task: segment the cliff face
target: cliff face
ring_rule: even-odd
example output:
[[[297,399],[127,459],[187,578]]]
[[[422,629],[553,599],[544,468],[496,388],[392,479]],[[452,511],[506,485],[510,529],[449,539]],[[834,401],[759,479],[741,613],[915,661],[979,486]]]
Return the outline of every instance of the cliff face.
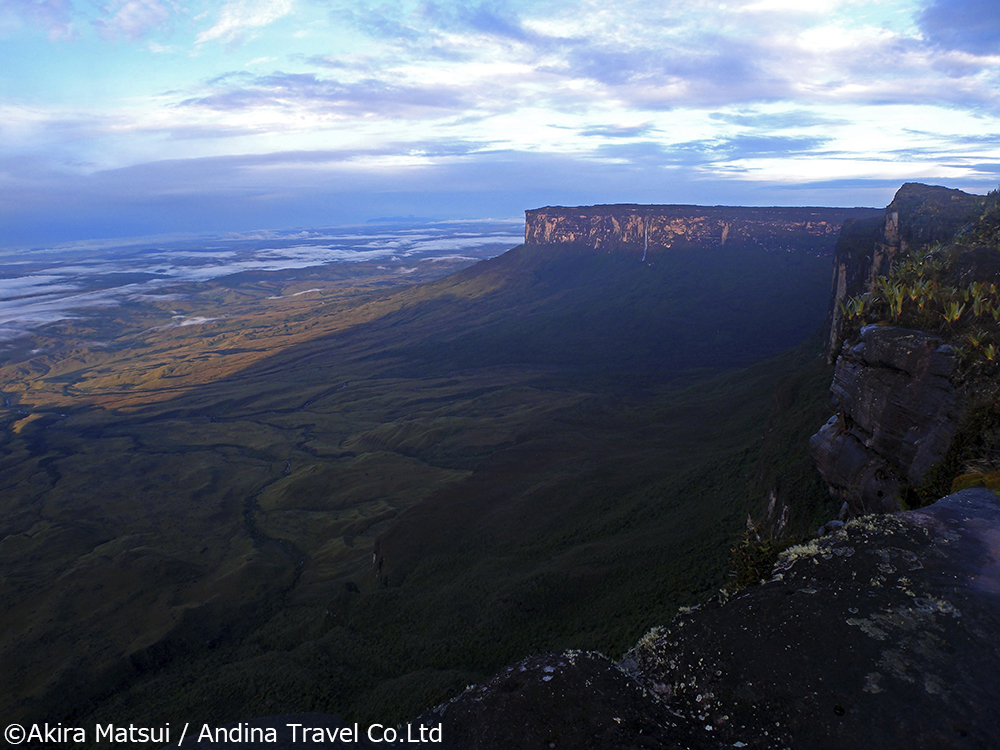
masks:
[[[616,665],[597,654],[574,652],[528,658],[419,717],[425,726],[443,726],[447,747],[484,750],[512,746],[639,748],[807,747],[834,750],[874,746],[889,748],[976,748],[1000,746],[1000,721],[994,707],[1000,699],[1000,656],[993,637],[1000,625],[1000,501],[992,491],[968,490],[945,497],[929,507],[897,514],[899,500],[947,450],[966,407],[963,392],[955,387],[956,350],[947,343],[963,336],[955,317],[943,335],[885,325],[851,326],[852,338],[839,352],[832,390],[839,410],[809,444],[825,480],[856,518],[823,537],[784,552],[768,581],[679,614],[669,626],[654,629]],[[882,217],[849,223],[838,246],[833,300],[871,290],[899,257],[922,245],[951,240],[980,204],[978,197],[940,188],[906,184]],[[611,251],[662,248],[697,242],[716,246],[753,236],[703,211],[683,219],[652,214],[653,209],[686,207],[600,207],[596,210],[548,209],[530,212],[525,244],[571,242]],[[995,240],[987,247],[958,247],[938,259],[948,269],[933,281],[940,287],[1000,279]],[[935,312],[926,327],[936,330],[942,319]]]
[[[864,328],[857,343],[843,351],[837,362],[831,391],[839,411],[810,439],[810,453],[833,495],[846,504],[852,516],[896,511],[907,488],[919,486],[925,473],[949,446],[962,413],[963,401],[949,379],[955,365],[955,351],[939,337],[916,331],[872,325]]]
[[[837,241],[834,256],[833,288],[830,309],[831,324],[827,352],[834,356],[842,324],[842,313],[839,304],[852,296],[872,291],[877,278],[890,270],[897,256],[904,255],[912,248],[950,240],[961,227],[972,219],[981,198],[958,190],[907,182],[899,189],[881,217],[869,217],[846,223]]]
[[[839,412],[810,440],[810,450],[820,474],[850,516],[899,510],[901,500],[914,501],[910,491],[921,484],[927,471],[947,452],[966,407],[964,394],[952,383],[958,352],[945,341],[968,346],[961,326],[977,326],[984,331],[995,324],[986,312],[995,302],[981,298],[982,310],[965,310],[966,323],[957,318],[946,325],[942,314],[923,311],[934,303],[927,295],[918,298],[922,290],[932,290],[931,295],[952,295],[963,308],[971,308],[969,284],[975,280],[986,284],[1000,281],[1000,254],[978,234],[994,225],[983,212],[984,198],[955,190],[910,183],[901,187],[880,220],[848,223],[837,243],[828,356],[837,360],[831,392]],[[885,309],[890,293],[901,295],[895,315],[870,313],[869,322],[880,322],[857,331],[856,323],[845,329],[845,303],[849,297],[867,295],[868,307]],[[939,275],[908,281],[893,274],[904,257],[940,244],[934,253]],[[932,334],[885,325],[904,316],[904,302],[912,325],[940,332]],[[877,287],[881,276],[889,276],[886,286]],[[911,265],[908,274],[925,273]]]
[[[870,218],[877,213],[872,209],[749,207],[707,207],[676,205],[637,205],[623,204],[582,207],[548,207],[526,211],[525,245],[562,244],[577,244],[601,250],[630,252],[641,255],[673,248],[691,247],[754,246],[811,248],[828,252],[833,246],[845,220]]]

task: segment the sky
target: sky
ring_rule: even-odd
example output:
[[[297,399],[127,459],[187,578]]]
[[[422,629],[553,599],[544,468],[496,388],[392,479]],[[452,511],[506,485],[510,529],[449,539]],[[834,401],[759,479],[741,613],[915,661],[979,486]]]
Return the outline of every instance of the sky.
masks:
[[[727,0],[721,3],[692,0],[504,0],[463,2],[394,0],[0,0],[0,246],[30,247],[79,239],[340,225],[398,216],[434,219],[511,218],[539,206],[626,202],[743,205],[885,206],[902,182],[921,181],[983,193],[1000,185],[1000,17],[994,0]]]

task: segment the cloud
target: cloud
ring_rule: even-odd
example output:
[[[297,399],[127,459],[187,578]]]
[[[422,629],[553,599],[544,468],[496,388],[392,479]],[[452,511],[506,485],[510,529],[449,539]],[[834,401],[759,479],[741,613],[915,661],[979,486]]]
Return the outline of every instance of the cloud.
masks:
[[[230,44],[240,43],[251,33],[268,25],[290,13],[293,6],[293,0],[231,0],[223,6],[216,24],[196,37],[196,45],[218,40]]]
[[[1000,55],[1000,14],[995,0],[932,0],[919,15],[919,24],[924,37],[933,43],[947,49],[960,50],[980,55]]]
[[[71,0],[5,0],[0,5],[0,25],[17,25],[24,23],[41,27],[46,30],[49,41],[74,38],[76,33],[72,19],[73,11]]]
[[[117,0],[104,7],[105,18],[94,20],[94,24],[105,39],[111,40],[122,37],[135,41],[143,37],[152,30],[159,28],[170,18],[171,10],[160,0]]]
[[[539,36],[525,29],[517,15],[509,8],[500,3],[449,3],[445,5],[434,2],[426,2],[421,7],[421,14],[427,19],[439,26],[449,29],[461,28],[482,34],[519,41],[536,40]]]
[[[208,93],[182,101],[179,106],[205,108],[222,111],[243,110],[258,107],[301,107],[359,117],[376,114],[392,118],[401,117],[440,116],[442,110],[461,112],[476,104],[474,99],[460,87],[443,84],[433,85],[418,85],[373,79],[350,82],[320,78],[314,73],[276,73],[266,76],[254,76],[243,71],[221,75],[209,82],[215,88]]]
[[[610,138],[632,138],[648,134],[654,129],[651,123],[645,123],[640,125],[630,126],[619,125],[613,126],[601,126],[588,128],[580,131],[580,135]]]
[[[667,145],[652,141],[604,144],[596,150],[598,155],[638,166],[678,166],[706,168],[724,162],[739,162],[743,160],[779,156],[786,158],[813,153],[828,142],[824,138],[795,136],[745,135],[710,139]]]
[[[793,128],[805,128],[823,126],[834,126],[844,124],[847,120],[841,117],[832,117],[803,109],[796,109],[782,112],[759,112],[755,111],[723,112],[714,112],[709,115],[710,119],[739,126],[767,130],[783,130]]]
[[[415,215],[434,219],[515,215],[532,206],[602,203],[675,203],[747,205],[886,205],[903,180],[920,179],[983,192],[996,187],[997,175],[978,168],[985,159],[969,158],[946,179],[937,160],[901,166],[890,160],[857,173],[868,179],[838,181],[823,167],[813,168],[808,151],[797,151],[802,179],[774,179],[748,161],[738,167],[724,160],[758,153],[771,156],[783,170],[788,161],[775,149],[810,146],[805,141],[752,141],[720,139],[668,146],[649,141],[632,144],[615,142],[581,155],[497,149],[454,154],[400,164],[392,163],[393,155],[420,148],[432,150],[436,143],[391,143],[377,150],[279,153],[175,160],[73,176],[51,175],[47,184],[0,183],[0,222],[6,227],[0,245],[28,245],[87,237],[119,237],[174,232],[202,232],[357,223],[378,216]],[[844,167],[843,153],[824,154]],[[852,172],[849,161],[841,173]]]
[[[726,156],[729,160],[738,160],[757,157],[778,155],[788,157],[817,150],[828,142],[828,138],[794,136],[744,135],[725,139],[715,147],[715,151]]]

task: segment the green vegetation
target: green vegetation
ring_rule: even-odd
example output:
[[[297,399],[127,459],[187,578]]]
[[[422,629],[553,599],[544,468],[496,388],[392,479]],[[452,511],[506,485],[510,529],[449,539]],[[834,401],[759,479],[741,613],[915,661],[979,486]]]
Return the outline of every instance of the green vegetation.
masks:
[[[340,279],[314,298],[289,297],[317,280],[262,275],[213,286],[173,305],[218,321],[185,328],[158,328],[156,317],[171,311],[121,310],[105,324],[122,338],[116,347],[87,346],[94,322],[72,322],[0,367],[11,399],[0,434],[0,648],[7,688],[0,711],[8,717],[81,722],[222,722],[267,714],[319,710],[361,721],[398,722],[525,654],[572,647],[621,653],[652,625],[715,592],[727,579],[727,551],[768,490],[799,503],[793,526],[830,512],[828,496],[786,434],[815,429],[829,380],[816,340],[782,353],[820,325],[829,281],[829,259],[806,253],[726,250],[705,258],[690,250],[663,255],[652,267],[578,249],[519,248],[504,256],[429,284],[385,289],[367,279]]]
[[[921,486],[914,489],[918,505],[924,505],[959,487],[989,486],[997,480],[989,477],[1000,468],[1000,441],[996,436],[1000,430],[1000,393],[1000,292],[996,279],[1000,278],[1000,189],[978,200],[975,219],[961,228],[949,242],[915,247],[906,255],[896,259],[889,273],[876,279],[872,291],[840,302],[843,317],[842,340],[854,339],[863,324],[894,325],[937,333],[956,350],[959,365],[953,378],[964,394],[968,410],[948,452],[925,476]]]
[[[728,584],[728,590],[734,592],[757,583],[768,578],[784,546],[775,540],[771,534],[761,528],[759,524],[750,523],[730,552],[730,564],[732,568],[732,578]]]
[[[997,480],[1000,469],[1000,390],[995,383],[988,393],[981,390],[972,394],[970,408],[958,430],[949,449],[938,463],[927,472],[921,485],[916,491],[920,504],[925,505],[948,493],[961,489],[980,486],[998,490]]]

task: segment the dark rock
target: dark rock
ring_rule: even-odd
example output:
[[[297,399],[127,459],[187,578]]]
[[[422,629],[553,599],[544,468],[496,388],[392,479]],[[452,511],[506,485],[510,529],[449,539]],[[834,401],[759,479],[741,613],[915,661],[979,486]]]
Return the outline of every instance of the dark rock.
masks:
[[[822,526],[818,531],[817,536],[825,536],[836,532],[840,530],[844,527],[844,522],[840,520],[831,520]]]
[[[711,723],[722,746],[817,748],[1000,748],[1000,649],[996,639],[1000,622],[1000,498],[986,490],[968,490],[950,496],[923,510],[852,520],[841,533],[789,550],[777,565],[773,579],[724,604],[716,599],[698,611],[679,615],[669,627],[652,633],[631,653],[646,683],[667,686],[671,708],[694,724]]]
[[[424,714],[419,721],[442,726],[446,747],[486,750],[505,748],[801,748],[805,750],[854,750],[873,747],[889,750],[1000,748],[1000,645],[1000,499],[988,490],[965,490],[922,510],[855,519],[838,532],[784,552],[770,580],[727,600],[722,594],[702,607],[681,612],[668,627],[653,629],[617,666],[598,655],[578,652],[532,657],[504,670],[491,680]]]
[[[845,348],[837,362],[831,392],[840,411],[810,439],[810,451],[820,473],[834,495],[847,503],[852,515],[899,510],[899,499],[905,488],[919,485],[926,471],[944,454],[951,442],[963,410],[963,401],[948,379],[954,367],[954,351],[938,337],[918,331],[889,327],[865,326],[857,343]]]
[[[462,695],[423,714],[417,721],[426,725],[442,724],[445,748],[457,750],[506,750],[510,748],[598,748],[610,750],[633,748],[665,749],[686,747],[686,726],[678,724],[666,705],[657,700],[634,678],[599,654],[575,651],[527,658],[505,669],[483,685],[470,687]]]

